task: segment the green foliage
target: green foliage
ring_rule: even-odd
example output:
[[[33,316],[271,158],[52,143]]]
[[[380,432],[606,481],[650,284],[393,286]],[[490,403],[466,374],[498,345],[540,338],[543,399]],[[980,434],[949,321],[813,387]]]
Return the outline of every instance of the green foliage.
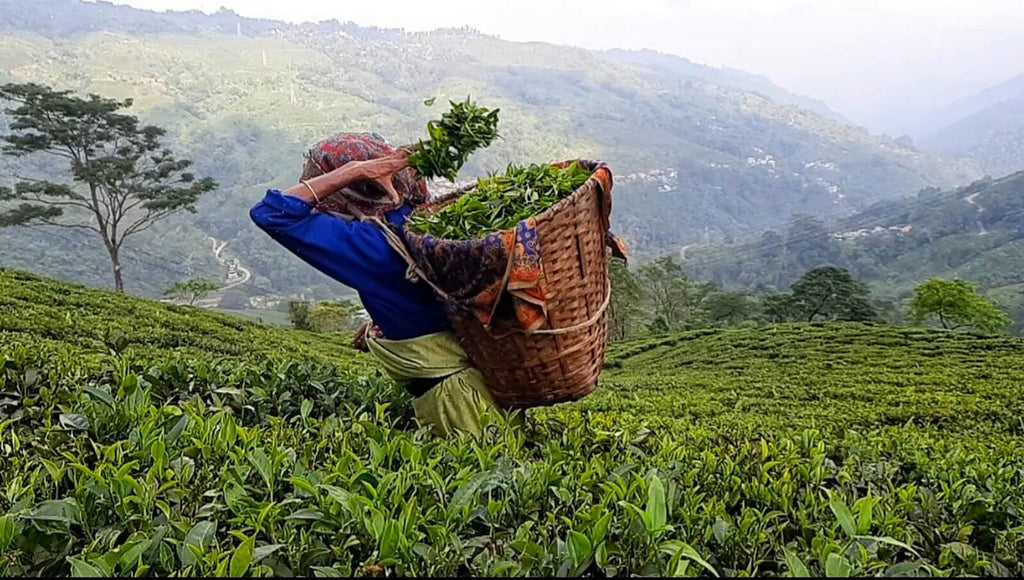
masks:
[[[812,269],[792,285],[790,298],[791,302],[790,311],[797,319],[810,322],[819,317],[827,320],[866,321],[875,319],[877,315],[869,300],[870,291],[863,283],[855,279],[844,269],[831,266],[826,266]]]
[[[709,292],[702,302],[702,308],[706,314],[707,323],[713,326],[731,326],[754,318],[757,312],[757,303],[745,292],[719,291]]]
[[[136,117],[118,112],[131,106],[132,100],[117,101],[92,94],[85,98],[34,83],[10,84],[0,86],[0,99],[14,106],[4,109],[12,118],[3,153],[17,157],[41,153],[66,161],[73,185],[37,179],[17,183],[13,192],[8,189],[0,191],[0,200],[24,202],[12,209],[0,213],[0,226],[22,225],[34,222],[57,227],[86,229],[98,235],[107,251],[113,268],[115,290],[123,290],[120,251],[125,239],[148,229],[155,223],[179,211],[194,211],[199,197],[217,187],[211,178],[198,179],[189,171],[190,161],[177,158],[159,144],[165,130],[151,125],[140,125]]]
[[[443,177],[454,183],[459,171],[474,151],[489,146],[498,136],[498,109],[491,110],[477,106],[468,95],[466,101],[459,103],[450,100],[450,110],[442,115],[441,119],[428,122],[427,129],[429,140],[419,142],[409,155],[409,162],[421,178],[427,179]],[[428,99],[425,104],[432,105],[434,99]]]
[[[176,282],[164,291],[164,297],[181,300],[190,305],[194,304],[198,300],[221,287],[221,285],[205,279],[197,278]]]
[[[787,233],[765,232],[757,242],[728,246],[687,248],[687,267],[689,274],[725,287],[785,289],[804,271],[828,263],[844,268],[869,285],[876,297],[897,304],[883,309],[891,312],[887,320],[899,322],[916,285],[931,277],[970,279],[987,296],[1012,313],[1017,313],[1020,281],[1024,279],[1024,171],[996,179],[986,178],[946,192],[934,187],[923,189],[915,196],[880,203],[826,227],[818,220],[796,219]],[[1015,316],[1019,326],[1024,323],[1024,313]]]
[[[609,257],[609,273],[612,292],[610,303],[608,309],[608,319],[610,340],[622,340],[628,338],[638,328],[642,315],[643,291],[637,279],[624,261]]]
[[[308,323],[311,329],[318,332],[337,332],[354,331],[359,325],[358,313],[362,310],[362,306],[354,301],[319,301],[312,308],[308,315]]]
[[[310,320],[310,314],[312,310],[311,304],[306,301],[291,301],[288,305],[288,312],[290,321],[295,329],[304,330],[311,330],[312,326]]]
[[[258,323],[209,310],[159,303],[51,280],[19,271],[0,269],[0,303],[2,343],[30,336],[35,341],[69,345],[86,352],[121,352],[129,349],[143,358],[191,357],[202,356],[260,360],[282,353],[297,353],[305,361],[318,363],[353,364],[355,351],[343,346],[348,343],[305,332],[268,328]]]
[[[4,271],[0,276],[0,564],[3,575],[550,575],[1022,575],[1021,487],[1024,344],[1017,340],[857,324],[698,332],[614,344],[609,354],[621,367],[607,371],[598,392],[579,403],[534,411],[523,432],[492,422],[481,440],[435,438],[411,424],[409,402],[350,350],[319,335],[267,328],[196,309],[162,305]],[[126,337],[109,348],[98,338],[117,331]]]
[[[504,174],[479,179],[476,187],[448,205],[433,213],[415,213],[410,217],[408,226],[411,231],[420,234],[428,234],[444,239],[467,240],[481,237],[487,234],[512,228],[521,221],[538,214],[568,196],[585,183],[590,176],[590,172],[573,161],[568,167],[560,168],[549,165],[532,164],[528,166],[509,165]]]
[[[910,314],[915,323],[919,324],[933,317],[938,320],[943,328],[954,330],[966,327],[985,332],[1002,332],[1014,322],[1008,315],[978,293],[974,286],[962,280],[946,280],[932,277],[915,288],[913,299],[910,304]]]
[[[703,325],[701,305],[703,301],[714,289],[713,285],[697,283],[687,277],[681,265],[670,257],[664,257],[644,264],[638,269],[637,278],[651,307],[650,312],[653,322],[651,329],[654,334],[698,327]]]

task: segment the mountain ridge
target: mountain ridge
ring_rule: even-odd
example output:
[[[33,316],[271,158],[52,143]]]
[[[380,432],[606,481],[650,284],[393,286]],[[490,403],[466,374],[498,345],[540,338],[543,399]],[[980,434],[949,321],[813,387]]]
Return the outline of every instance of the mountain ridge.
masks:
[[[336,295],[339,287],[278,247],[247,222],[245,211],[267,188],[291,186],[298,174],[302,151],[313,141],[337,130],[375,130],[400,143],[421,139],[426,121],[440,112],[423,106],[423,97],[462,98],[469,92],[482,104],[502,108],[502,141],[471,158],[461,178],[501,170],[507,163],[595,156],[610,161],[617,177],[615,227],[642,257],[711,236],[716,238],[783,224],[794,213],[846,214],[873,201],[931,185],[950,186],[977,177],[977,169],[945,160],[754,92],[645,67],[609,62],[600,52],[543,43],[514,43],[464,29],[412,33],[332,21],[302,25],[239,17],[236,13],[156,13],[103,3],[84,4],[67,0],[43,0],[24,7],[11,0],[1,0],[0,80],[43,82],[61,88],[136,100],[132,112],[169,130],[169,144],[196,162],[195,172],[217,178],[222,188],[200,203],[200,214],[169,220],[153,238],[139,238],[135,251],[150,251],[167,272],[139,267],[128,279],[130,290],[153,295],[169,282],[193,272],[217,278],[223,276],[205,241],[208,236],[228,242],[227,251],[253,273],[249,294]],[[104,283],[107,267],[85,249],[72,262],[42,232],[0,230],[0,265],[35,268],[95,284]],[[185,263],[203,258],[190,270]],[[174,254],[159,255],[175,244]]]
[[[943,119],[941,126],[937,127],[922,141],[922,145],[948,155],[958,155],[978,165],[991,175],[1000,175],[1024,169],[1024,72],[1010,79],[950,105],[934,116]]]
[[[693,62],[685,57],[647,49],[633,50],[611,49],[604,52],[607,57],[615,62],[632,64],[669,71],[686,76],[691,76],[752,92],[759,93],[779,102],[794,105],[806,109],[826,118],[845,124],[853,124],[850,120],[828,106],[824,101],[803,95],[796,94],[776,84],[767,76],[729,67],[714,67]]]

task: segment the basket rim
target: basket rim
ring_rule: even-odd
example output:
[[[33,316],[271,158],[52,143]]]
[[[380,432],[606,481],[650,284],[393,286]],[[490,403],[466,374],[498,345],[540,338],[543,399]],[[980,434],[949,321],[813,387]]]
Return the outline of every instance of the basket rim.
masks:
[[[564,206],[569,204],[592,188],[601,186],[595,175],[600,168],[608,168],[600,162],[592,162],[595,164],[586,182],[571,193],[551,206],[532,216],[530,216],[538,220],[552,212],[558,211]],[[409,214],[409,218],[415,215],[425,213],[433,214],[443,209],[464,195],[474,190],[482,178],[478,178],[477,182],[445,194],[432,202],[429,201]],[[440,238],[427,233],[422,234],[414,232],[408,228],[403,228],[405,235],[417,237],[429,237],[439,240],[458,242],[484,239],[488,236],[499,234],[515,230],[516,226],[500,230],[496,230],[468,240],[460,240],[449,238]],[[547,165],[554,166],[576,162],[580,163],[587,160],[578,158],[548,163]]]

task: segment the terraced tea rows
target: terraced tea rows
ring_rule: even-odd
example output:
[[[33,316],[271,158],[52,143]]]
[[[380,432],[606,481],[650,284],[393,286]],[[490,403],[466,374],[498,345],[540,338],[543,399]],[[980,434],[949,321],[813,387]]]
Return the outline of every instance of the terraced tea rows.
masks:
[[[571,575],[1024,574],[1024,530],[1020,490],[1024,484],[1024,436],[1019,422],[1024,346],[1018,341],[856,325],[779,327],[668,337],[613,346],[603,387],[582,403],[534,411],[524,432],[491,425],[484,440],[438,440],[413,428],[408,401],[339,338],[264,328],[221,315],[161,305],[0,270],[0,573],[7,575],[315,574],[319,576],[405,574]]]
[[[811,427],[839,436],[846,429],[860,430],[911,423],[949,433],[1024,434],[1024,370],[1021,366],[1024,346],[1019,339],[954,334],[922,329],[862,324],[838,325],[794,325],[727,331],[701,331],[670,337],[632,341],[611,346],[600,392],[581,403],[580,408],[603,412],[642,413],[644,417],[712,427],[746,435],[792,433]]]

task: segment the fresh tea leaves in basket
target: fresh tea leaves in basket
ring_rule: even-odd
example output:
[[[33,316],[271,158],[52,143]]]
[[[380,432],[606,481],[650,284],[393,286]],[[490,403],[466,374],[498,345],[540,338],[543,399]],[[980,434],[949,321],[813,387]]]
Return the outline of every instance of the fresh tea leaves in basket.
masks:
[[[505,173],[479,179],[476,187],[448,205],[433,213],[414,213],[407,225],[413,233],[430,235],[443,239],[468,240],[513,227],[520,221],[540,213],[571,194],[585,183],[592,173],[574,162],[563,168],[547,165],[532,164],[528,166],[509,165]]]
[[[471,153],[478,149],[488,147],[497,136],[498,109],[492,110],[477,106],[468,95],[466,101],[459,103],[450,100],[450,110],[442,115],[440,120],[430,121],[426,127],[430,140],[419,142],[412,150],[409,156],[410,165],[416,170],[420,178],[427,179],[442,177],[454,182],[459,170],[465,163]],[[429,106],[433,104],[433,98],[424,102]]]

